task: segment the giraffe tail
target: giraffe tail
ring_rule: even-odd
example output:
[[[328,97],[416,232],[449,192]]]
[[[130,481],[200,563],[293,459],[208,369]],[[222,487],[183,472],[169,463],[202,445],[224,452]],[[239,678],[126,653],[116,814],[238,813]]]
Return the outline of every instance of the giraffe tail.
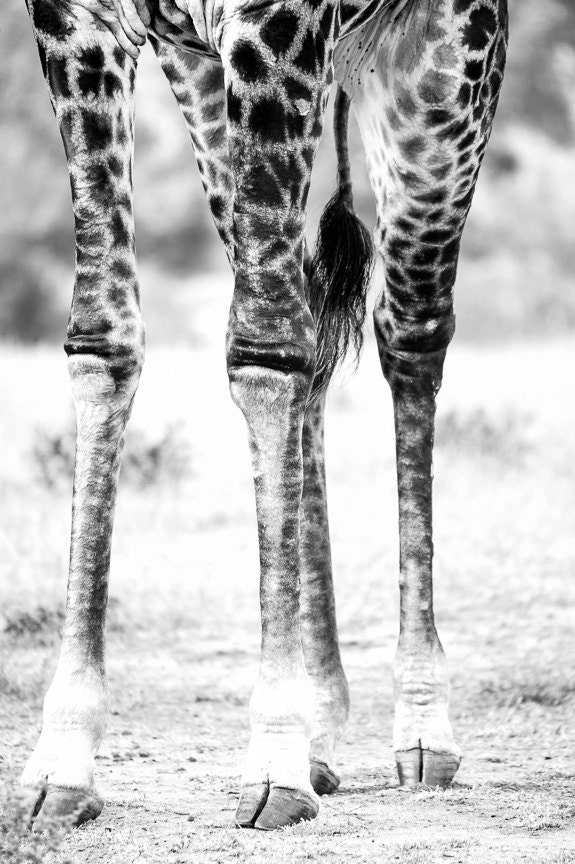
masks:
[[[308,300],[316,325],[317,342],[316,355],[316,368],[310,401],[314,400],[326,390],[333,372],[352,346],[358,359],[363,341],[362,327],[366,312],[366,297],[373,269],[373,245],[370,233],[354,211],[347,139],[350,98],[339,86],[334,107],[334,131],[338,168],[338,188],[322,213],[314,255],[309,268],[308,289]]]

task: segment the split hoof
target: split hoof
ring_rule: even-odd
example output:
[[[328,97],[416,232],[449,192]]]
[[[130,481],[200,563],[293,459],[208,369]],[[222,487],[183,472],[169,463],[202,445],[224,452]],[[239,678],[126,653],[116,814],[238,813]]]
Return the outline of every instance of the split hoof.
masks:
[[[330,794],[336,791],[340,784],[340,778],[330,769],[326,763],[314,759],[310,761],[310,778],[311,784],[315,792],[320,796]]]
[[[243,787],[235,818],[237,826],[245,828],[255,828],[261,830],[272,830],[315,818],[319,810],[319,805],[316,799],[306,791],[275,786],[270,787],[266,784],[256,784]]]
[[[422,749],[422,782],[428,786],[444,788],[448,787],[452,782],[461,762],[461,758],[453,754],[447,754],[437,753],[431,750]]]
[[[269,785],[267,783],[261,784],[247,785],[243,787],[240,794],[240,799],[237,808],[235,818],[236,823],[239,827],[246,828],[254,827],[256,821],[264,807],[268,799],[269,793]]]
[[[276,828],[283,827],[314,819],[318,815],[319,807],[317,800],[305,791],[272,786],[264,808],[255,823],[255,828],[261,830],[272,830]]]
[[[415,748],[405,751],[396,751],[395,756],[400,786],[415,786],[421,783],[433,787],[446,788],[451,784],[460,764],[460,758],[453,754],[442,754],[426,749]]]
[[[97,818],[102,811],[105,802],[94,792],[87,792],[77,789],[70,789],[58,787],[49,787],[40,793],[33,810],[31,820],[34,831],[41,831],[51,823],[58,822],[72,827],[76,827],[87,821]]]

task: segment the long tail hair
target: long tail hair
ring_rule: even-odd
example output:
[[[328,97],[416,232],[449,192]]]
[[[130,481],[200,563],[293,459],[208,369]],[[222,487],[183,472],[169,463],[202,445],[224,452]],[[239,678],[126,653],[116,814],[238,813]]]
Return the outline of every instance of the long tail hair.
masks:
[[[310,401],[315,401],[326,389],[337,365],[345,356],[350,345],[358,358],[363,342],[362,327],[366,312],[366,296],[373,268],[373,245],[370,233],[354,211],[347,137],[350,98],[339,86],[334,107],[334,132],[338,170],[338,187],[321,216],[315,251],[309,268],[308,289],[308,300],[316,325],[317,342],[316,355],[316,368]]]

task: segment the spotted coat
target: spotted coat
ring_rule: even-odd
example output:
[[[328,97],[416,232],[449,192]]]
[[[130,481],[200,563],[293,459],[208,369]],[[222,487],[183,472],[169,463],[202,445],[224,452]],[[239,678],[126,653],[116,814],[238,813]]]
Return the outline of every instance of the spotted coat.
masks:
[[[94,759],[106,728],[107,704],[104,662],[104,625],[114,506],[123,439],[143,360],[144,338],[136,265],[132,200],[134,97],[138,48],[149,36],[188,125],[210,209],[235,274],[226,345],[231,394],[247,420],[255,486],[259,535],[262,632],[261,666],[250,707],[251,735],[236,818],[239,825],[269,829],[315,817],[319,796],[338,787],[333,751],[347,720],[349,697],[338,646],[327,513],[323,442],[324,396],[312,386],[326,339],[338,340],[353,310],[356,331],[364,315],[367,266],[355,267],[368,245],[354,214],[345,135],[349,105],[353,106],[364,143],[377,209],[376,246],[384,261],[384,283],[373,314],[382,368],[392,392],[395,413],[400,537],[400,636],[394,666],[395,704],[394,747],[400,783],[449,784],[461,759],[447,714],[448,677],[433,615],[431,491],[435,397],[440,385],[445,353],[454,330],[453,294],[460,240],[492,124],[504,68],[507,37],[507,0],[57,0],[27,0],[46,80],[68,160],[76,233],[76,275],[66,345],[78,420],[68,600],[60,660],[45,702],[41,737],[23,774],[34,818],[94,819],[104,806],[94,782]],[[338,83],[335,122],[339,186],[323,221],[322,254],[310,260],[304,238],[307,195],[333,77]]]

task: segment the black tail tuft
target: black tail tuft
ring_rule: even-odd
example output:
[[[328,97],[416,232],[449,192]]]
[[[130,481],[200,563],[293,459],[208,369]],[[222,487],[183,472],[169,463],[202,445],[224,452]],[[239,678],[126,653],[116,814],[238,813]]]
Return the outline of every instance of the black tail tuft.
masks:
[[[308,285],[310,308],[316,322],[317,343],[316,354],[316,369],[310,401],[314,401],[325,390],[336,367],[352,346],[358,358],[363,341],[362,328],[366,312],[366,296],[373,268],[373,245],[370,233],[354,212],[347,152],[347,121],[350,99],[340,90],[336,101],[334,121],[339,174],[338,189],[326,207],[320,221],[317,243],[310,269]]]

